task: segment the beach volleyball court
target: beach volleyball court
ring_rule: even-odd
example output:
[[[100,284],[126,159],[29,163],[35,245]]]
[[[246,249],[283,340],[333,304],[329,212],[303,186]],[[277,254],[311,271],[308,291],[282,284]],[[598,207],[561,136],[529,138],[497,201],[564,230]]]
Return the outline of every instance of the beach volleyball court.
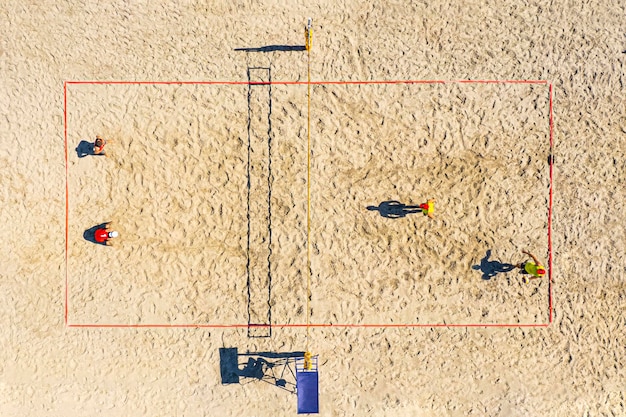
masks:
[[[75,325],[247,326],[258,307],[271,325],[302,325],[306,322],[307,106],[306,83],[250,86],[246,83],[69,83],[66,88],[68,194],[67,321]],[[550,142],[548,85],[543,83],[454,83],[392,84],[314,83],[311,98],[311,325],[325,325],[542,324],[548,322],[549,278],[523,285],[516,270],[485,279],[478,266],[488,250],[492,259],[503,263],[524,261],[520,249],[529,249],[547,262]],[[436,220],[430,220],[418,212],[391,219],[367,208],[391,201],[414,206],[433,196],[436,200]],[[96,246],[83,237],[85,229],[109,219],[117,223],[122,237],[114,248]],[[72,149],[81,140],[89,141],[98,133],[115,141],[108,157],[80,157]],[[272,288],[286,289],[290,297],[272,295]],[[491,227],[491,219],[507,220],[505,227]]]

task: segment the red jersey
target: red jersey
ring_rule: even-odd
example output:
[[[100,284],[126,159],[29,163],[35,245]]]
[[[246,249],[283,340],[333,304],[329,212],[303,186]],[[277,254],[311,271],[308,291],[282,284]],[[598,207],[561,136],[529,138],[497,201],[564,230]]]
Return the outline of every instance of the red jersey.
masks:
[[[94,152],[95,154],[99,154],[102,153],[106,144],[106,141],[104,140],[102,140],[102,142],[101,146],[97,146],[95,142],[94,143]]]
[[[108,237],[108,232],[105,230],[107,229],[97,229],[95,232],[95,238],[96,242],[101,243],[103,243],[107,241]]]

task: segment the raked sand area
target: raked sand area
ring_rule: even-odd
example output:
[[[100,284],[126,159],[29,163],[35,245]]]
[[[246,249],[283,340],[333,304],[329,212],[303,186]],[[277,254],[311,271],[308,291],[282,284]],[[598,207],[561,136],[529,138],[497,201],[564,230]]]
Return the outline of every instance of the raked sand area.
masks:
[[[319,356],[320,416],[626,416],[626,271],[623,202],[626,196],[626,45],[625,6],[618,1],[466,3],[263,2],[41,2],[31,6],[11,0],[0,5],[0,102],[1,220],[4,227],[0,245],[0,416],[295,416],[296,396],[274,385],[242,376],[240,384],[222,384],[220,347],[279,355],[307,349]],[[308,107],[306,84],[126,84],[66,83],[70,81],[244,81],[251,79],[306,82],[308,63],[302,30],[308,16],[313,18],[311,81],[444,80],[540,80],[535,84],[422,83],[410,84],[314,84]],[[524,260],[521,250],[528,249],[548,264],[549,189],[553,190],[551,286],[547,278],[524,284],[518,271],[484,274]],[[270,311],[272,324],[334,325],[310,328],[273,326],[270,337],[251,337],[246,327],[217,328],[259,320]],[[112,248],[85,240],[85,229],[110,220],[121,234]],[[110,140],[107,158],[80,154],[81,141],[92,142],[97,133]],[[410,210],[430,197],[437,199],[434,221]],[[550,188],[550,84],[553,90],[553,182]],[[470,327],[376,327],[406,324],[479,325]],[[310,243],[311,275],[307,270],[307,235]],[[307,234],[308,185],[310,189],[310,230]],[[495,323],[529,327],[484,327]],[[309,132],[312,158],[307,173]],[[399,212],[392,200],[409,206]]]

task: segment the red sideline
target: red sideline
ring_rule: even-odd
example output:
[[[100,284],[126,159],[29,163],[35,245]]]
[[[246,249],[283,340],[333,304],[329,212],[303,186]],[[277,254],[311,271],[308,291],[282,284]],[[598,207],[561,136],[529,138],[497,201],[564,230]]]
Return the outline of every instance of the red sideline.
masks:
[[[496,327],[519,328],[548,327],[550,323],[524,324],[499,324],[495,323],[487,324],[447,324],[443,323],[427,324],[338,324],[325,323],[321,324],[276,324],[258,325],[250,326],[246,324],[242,324],[222,325],[218,324],[214,325],[208,324],[69,324],[68,327],[73,328],[207,328],[218,329],[223,328],[227,329],[236,328],[261,327],[266,328],[304,328],[308,327],[319,328],[326,328],[330,327],[343,328],[411,328],[426,327],[430,328],[441,327],[451,328],[460,327]]]
[[[270,84],[275,85],[308,85],[308,81],[203,81],[102,81],[66,81],[67,84],[127,85],[129,84],[140,85],[208,85],[266,85]],[[315,85],[359,85],[382,84],[446,84],[465,83],[488,84],[547,84],[546,80],[383,80],[373,81],[311,81],[310,84]]]

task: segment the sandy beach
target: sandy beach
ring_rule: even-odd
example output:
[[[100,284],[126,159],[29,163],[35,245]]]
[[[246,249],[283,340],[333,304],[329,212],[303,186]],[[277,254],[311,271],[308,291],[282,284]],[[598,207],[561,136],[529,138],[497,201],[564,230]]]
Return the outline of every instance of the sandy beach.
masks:
[[[159,2],[43,2],[27,5],[11,0],[0,6],[0,159],[1,233],[0,261],[0,416],[296,416],[295,377],[283,366],[309,349],[319,360],[319,414],[323,416],[626,416],[626,269],[623,201],[626,197],[626,5],[617,0],[568,2],[356,2],[203,1]],[[515,264],[530,260],[521,250],[531,251],[549,270],[546,277],[525,283]],[[96,243],[94,232],[108,221],[119,234],[110,247]],[[313,18],[313,48],[304,49],[304,24]],[[91,154],[96,134],[106,139],[106,156]],[[418,205],[435,198],[434,220],[424,215]],[[235,352],[236,369],[227,367],[225,352]],[[236,372],[239,383],[227,383],[225,369]]]

